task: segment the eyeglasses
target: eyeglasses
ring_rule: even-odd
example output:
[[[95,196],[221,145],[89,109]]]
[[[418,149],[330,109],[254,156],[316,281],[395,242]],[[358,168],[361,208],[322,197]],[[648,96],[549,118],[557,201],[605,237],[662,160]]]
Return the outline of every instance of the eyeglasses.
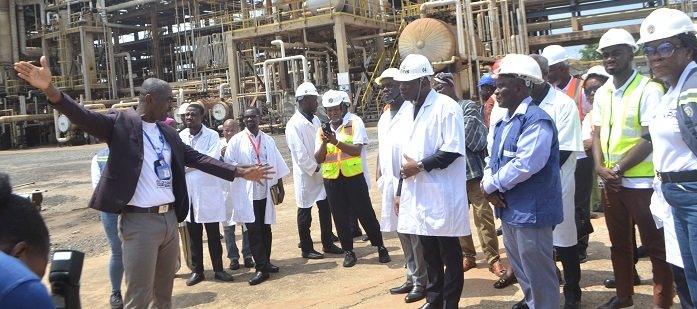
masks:
[[[660,44],[656,47],[646,46],[643,49],[644,53],[646,57],[652,57],[657,54],[663,58],[671,57],[674,53],[676,49],[683,47],[682,45],[677,45],[670,42],[665,42]]]
[[[602,86],[596,86],[594,87],[584,88],[584,92],[587,96],[592,94],[596,92]]]

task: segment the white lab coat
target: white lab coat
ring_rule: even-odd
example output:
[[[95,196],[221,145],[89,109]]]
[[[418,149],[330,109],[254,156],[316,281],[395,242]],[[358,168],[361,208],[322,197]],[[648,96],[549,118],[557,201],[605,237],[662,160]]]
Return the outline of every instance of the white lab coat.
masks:
[[[652,194],[650,208],[657,229],[663,228],[663,232],[665,243],[666,257],[666,261],[678,267],[684,268],[684,266],[676,234],[674,220],[671,207],[664,198],[661,188],[661,181],[654,179],[653,185],[654,193]]]
[[[186,172],[185,176],[187,184],[187,190],[191,205],[191,210],[185,220],[190,223],[191,211],[193,211],[196,223],[206,223],[221,222],[226,220],[226,212],[223,188],[225,181],[217,177],[193,168],[186,168]],[[219,133],[204,126],[203,125],[200,134],[193,148],[199,152],[215,158],[219,158],[220,154]],[[180,132],[180,137],[185,145],[190,145],[190,130],[187,128]]]
[[[553,242],[554,246],[563,247],[570,247],[577,244],[577,232],[575,220],[575,171],[577,154],[583,151],[583,142],[581,132],[581,122],[575,102],[564,93],[551,86],[549,91],[538,107],[541,108],[550,115],[554,122],[558,133],[559,151],[572,151],[571,155],[561,167],[561,173],[563,212],[563,222],[555,226],[553,233]]]
[[[233,222],[242,223],[250,223],[255,222],[253,206],[253,197],[254,183],[241,178],[236,178],[230,184],[230,189],[226,203],[231,203],[233,210],[232,217],[228,219],[227,225],[231,225]],[[274,140],[263,132],[259,131],[261,135],[261,147],[264,147],[267,157],[265,162],[272,166],[274,173],[268,181],[267,179],[266,192],[267,199],[264,224],[274,224],[276,221],[276,211],[270,196],[270,187],[278,183],[279,179],[285,176],[290,172],[281,155],[276,145]],[[257,164],[257,156],[255,151],[248,138],[249,131],[246,129],[232,137],[228,143],[224,158],[225,162],[235,165],[240,165]]]
[[[326,193],[324,188],[321,170],[316,169],[321,165],[316,162],[314,157],[316,136],[321,124],[318,118],[315,115],[311,123],[297,110],[287,123],[285,133],[287,144],[291,153],[293,168],[293,176],[296,201],[297,207],[302,208],[309,208],[318,201],[326,199]]]
[[[402,154],[401,149],[401,139],[410,128],[408,126],[411,122],[409,119],[413,118],[413,105],[408,102],[404,102],[393,118],[390,111],[383,112],[378,123],[379,164],[381,176],[377,181],[378,188],[382,191],[381,232],[392,232],[397,230],[398,224],[398,218],[393,209],[394,201],[397,191],[400,174],[400,170]]]
[[[398,222],[398,232],[408,234],[455,237],[470,235],[469,216],[466,191],[466,151],[463,114],[459,105],[450,98],[431,90],[416,117],[406,117],[409,130],[404,132],[404,139],[402,139],[402,152],[414,160],[419,161],[434,154],[439,150],[462,154],[445,169],[434,169],[429,172],[421,172],[403,181],[401,195],[401,201]]]

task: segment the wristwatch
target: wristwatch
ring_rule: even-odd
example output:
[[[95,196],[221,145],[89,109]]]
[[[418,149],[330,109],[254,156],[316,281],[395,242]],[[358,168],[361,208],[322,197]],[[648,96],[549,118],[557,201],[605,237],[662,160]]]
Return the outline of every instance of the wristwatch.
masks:
[[[425,169],[424,165],[422,161],[418,161],[416,166],[419,171],[421,172],[425,171]]]
[[[615,164],[612,168],[612,171],[617,174],[620,175],[622,174],[622,172],[621,168],[619,164]]]

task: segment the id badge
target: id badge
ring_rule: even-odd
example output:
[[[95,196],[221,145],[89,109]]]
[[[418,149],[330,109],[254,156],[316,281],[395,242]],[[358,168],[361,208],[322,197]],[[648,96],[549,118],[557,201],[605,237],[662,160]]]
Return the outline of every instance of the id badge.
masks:
[[[163,180],[169,180],[171,177],[171,172],[170,167],[166,162],[165,160],[158,160],[154,162],[154,170],[158,179]]]

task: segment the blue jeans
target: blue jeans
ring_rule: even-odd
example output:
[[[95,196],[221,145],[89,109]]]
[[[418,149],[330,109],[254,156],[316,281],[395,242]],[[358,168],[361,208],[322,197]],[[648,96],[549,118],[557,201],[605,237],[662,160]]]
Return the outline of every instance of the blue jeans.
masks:
[[[112,213],[100,212],[100,219],[104,228],[108,243],[111,249],[111,255],[109,263],[109,273],[112,289],[112,293],[121,292],[121,285],[124,272],[122,257],[122,244],[118,234],[118,214]]]
[[[662,191],[666,200],[672,207],[676,233],[684,266],[685,278],[689,287],[692,303],[697,305],[697,182],[688,182],[676,183],[662,182]]]
[[[235,237],[235,225],[230,226],[224,226],[224,236],[228,253],[227,257],[231,260],[239,260],[240,256],[238,248],[236,244]],[[251,250],[249,244],[249,239],[247,231],[242,231],[242,253],[244,258],[252,258]]]

